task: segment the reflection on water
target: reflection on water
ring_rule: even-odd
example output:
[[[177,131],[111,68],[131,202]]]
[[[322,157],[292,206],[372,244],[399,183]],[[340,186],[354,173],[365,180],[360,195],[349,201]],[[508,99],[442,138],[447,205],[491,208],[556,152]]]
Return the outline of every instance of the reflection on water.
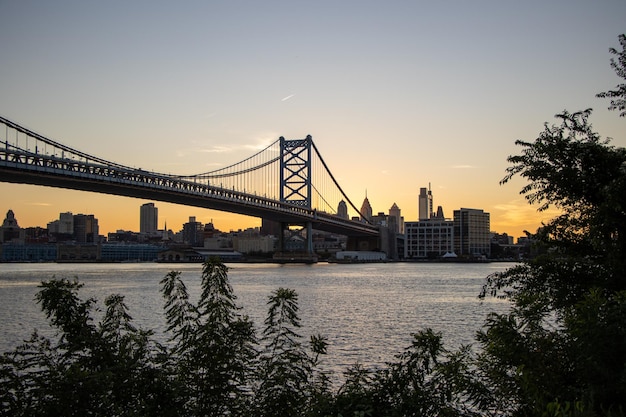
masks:
[[[229,278],[244,312],[261,328],[267,311],[266,306],[268,294],[280,287],[292,288],[298,292],[303,341],[307,343],[309,335],[319,333],[328,337],[330,346],[325,360],[326,367],[339,374],[357,361],[367,366],[376,366],[392,359],[410,344],[411,334],[428,327],[443,333],[445,346],[452,348],[473,342],[474,334],[480,328],[488,311],[505,311],[508,305],[502,301],[489,299],[481,303],[477,297],[487,275],[514,265],[504,263],[474,264],[400,263],[346,265],[321,263],[313,265],[230,264]],[[95,297],[102,308],[106,295],[118,293],[123,295],[136,325],[153,330],[162,342],[165,325],[162,298],[159,291],[159,281],[171,270],[181,271],[192,300],[197,300],[200,286],[201,264],[163,264],[139,263],[135,264],[0,264],[0,350],[4,352],[13,348],[32,333],[33,328],[46,335],[53,334],[38,306],[33,300],[39,283],[52,277],[78,279],[83,283],[82,298]]]

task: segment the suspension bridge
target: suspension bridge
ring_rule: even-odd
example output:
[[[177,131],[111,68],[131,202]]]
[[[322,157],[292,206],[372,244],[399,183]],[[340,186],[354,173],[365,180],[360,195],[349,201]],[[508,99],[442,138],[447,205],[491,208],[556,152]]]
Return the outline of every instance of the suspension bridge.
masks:
[[[305,240],[304,258],[313,257],[312,242],[312,230],[324,231],[348,236],[348,250],[368,250],[381,249],[381,231],[379,226],[369,224],[341,188],[320,154],[311,137],[288,140],[281,137],[264,149],[244,160],[216,170],[188,175],[165,174],[127,166],[91,155],[48,138],[0,116],[0,181],[63,188],[167,202],[229,212],[280,222],[283,232],[279,237],[278,257],[283,256],[286,238],[295,233],[301,234]],[[355,211],[359,220],[351,220],[347,214],[348,205]],[[293,259],[294,254],[285,255]]]

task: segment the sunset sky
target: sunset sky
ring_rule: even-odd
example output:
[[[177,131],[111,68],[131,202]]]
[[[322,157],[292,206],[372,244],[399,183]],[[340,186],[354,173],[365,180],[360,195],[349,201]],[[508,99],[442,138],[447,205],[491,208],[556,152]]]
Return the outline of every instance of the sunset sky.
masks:
[[[386,212],[396,202],[406,221],[418,220],[418,189],[431,183],[435,206],[442,205],[447,218],[460,207],[479,208],[491,213],[491,230],[516,236],[535,230],[548,215],[527,204],[519,191],[524,184],[520,179],[501,186],[509,155],[519,153],[515,139],[533,141],[556,113],[594,108],[591,120],[595,130],[618,146],[626,146],[626,120],[607,110],[608,100],[594,97],[622,82],[610,67],[610,47],[619,48],[618,35],[626,32],[626,0],[438,1],[106,1],[0,1],[0,115],[63,144],[112,161],[164,173],[193,174],[236,163],[281,136],[290,139],[311,135],[329,167],[352,201],[359,207],[366,193],[375,213]],[[96,215],[102,234],[120,229],[139,231],[139,207],[147,200],[0,182],[0,218],[12,208],[21,227],[44,226],[64,211]],[[259,220],[216,211],[157,202],[160,225],[178,231],[191,215],[224,231],[261,225]]]

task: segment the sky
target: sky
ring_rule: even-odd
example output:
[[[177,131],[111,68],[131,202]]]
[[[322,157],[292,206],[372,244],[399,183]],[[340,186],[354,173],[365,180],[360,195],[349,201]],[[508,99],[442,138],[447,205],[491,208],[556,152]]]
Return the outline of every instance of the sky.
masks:
[[[171,174],[195,174],[241,161],[281,136],[293,140],[310,134],[329,168],[351,200],[359,207],[366,194],[375,213],[386,212],[396,202],[406,222],[417,220],[419,188],[431,186],[435,207],[441,205],[447,218],[461,207],[482,209],[491,214],[491,230],[518,237],[552,217],[554,212],[539,213],[519,193],[525,182],[519,178],[500,186],[510,156],[522,151],[514,140],[533,141],[558,112],[594,108],[590,121],[601,137],[611,137],[613,146],[626,146],[626,120],[607,110],[608,100],[594,97],[622,82],[610,66],[609,47],[619,48],[618,35],[626,32],[626,0],[537,0],[361,1],[106,1],[0,1],[0,115],[45,136],[86,153],[126,165]],[[65,211],[96,215],[102,235],[119,229],[139,231],[139,208],[146,200],[20,184],[0,183],[0,218],[12,208],[20,227],[44,226]],[[224,231],[260,226],[262,220],[211,210],[159,202],[159,225],[178,231],[191,215]]]

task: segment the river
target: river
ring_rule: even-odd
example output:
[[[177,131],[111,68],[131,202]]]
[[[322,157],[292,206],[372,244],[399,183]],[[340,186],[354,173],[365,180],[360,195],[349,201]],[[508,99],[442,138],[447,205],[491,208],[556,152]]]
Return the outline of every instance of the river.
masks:
[[[338,375],[357,361],[370,369],[383,365],[410,344],[411,334],[428,327],[442,333],[445,347],[453,348],[471,343],[489,311],[504,312],[508,307],[507,302],[495,299],[480,301],[477,297],[487,275],[512,267],[513,263],[407,263],[283,265],[271,264],[237,264],[229,264],[229,279],[238,298],[238,303],[261,330],[267,311],[267,298],[273,290],[282,287],[294,289],[299,297],[302,341],[306,343],[311,334],[322,334],[328,338],[329,346],[323,365]],[[45,264],[0,264],[0,352],[12,350],[36,328],[43,334],[54,335],[38,305],[33,300],[40,282],[53,278],[78,278],[84,285],[80,298],[95,297],[102,308],[106,295],[116,293],[124,295],[135,325],[155,331],[155,337],[162,341],[165,324],[159,281],[171,270],[181,271],[194,304],[199,296],[201,264],[168,264],[146,263],[108,264]]]

